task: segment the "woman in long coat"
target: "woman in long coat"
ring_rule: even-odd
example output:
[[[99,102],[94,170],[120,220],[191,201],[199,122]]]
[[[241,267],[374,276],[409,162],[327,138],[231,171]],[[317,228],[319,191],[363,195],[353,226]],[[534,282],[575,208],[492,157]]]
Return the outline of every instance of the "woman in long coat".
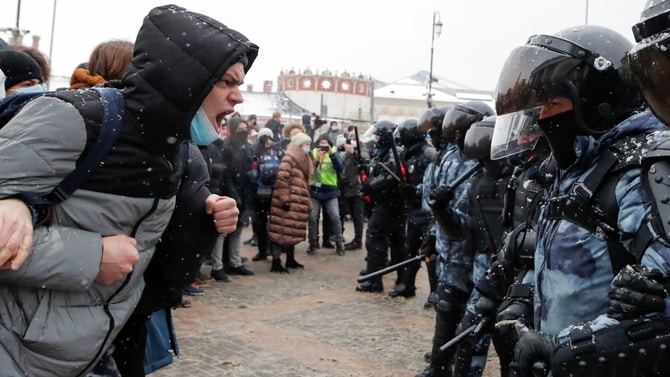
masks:
[[[276,184],[271,203],[269,233],[270,240],[273,244],[272,251],[273,258],[271,272],[288,272],[288,268],[302,268],[303,266],[296,261],[294,255],[295,245],[305,240],[307,235],[307,229],[311,204],[309,189],[309,183],[314,171],[314,162],[310,154],[311,148],[311,139],[306,133],[298,133],[292,137],[279,167]],[[282,249],[286,250],[286,266],[282,267],[280,258]]]

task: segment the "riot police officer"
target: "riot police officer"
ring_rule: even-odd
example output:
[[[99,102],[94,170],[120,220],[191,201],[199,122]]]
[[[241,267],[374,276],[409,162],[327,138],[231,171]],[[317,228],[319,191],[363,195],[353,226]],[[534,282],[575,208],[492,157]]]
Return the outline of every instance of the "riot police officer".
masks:
[[[407,214],[407,208],[400,187],[407,182],[404,168],[401,164],[401,158],[403,151],[395,145],[393,133],[397,125],[387,120],[375,122],[373,133],[376,140],[376,147],[371,154],[371,160],[369,166],[368,178],[363,185],[363,192],[371,197],[372,203],[372,208],[366,232],[365,244],[367,252],[366,260],[367,262],[366,273],[373,273],[385,267],[387,259],[387,250],[391,248],[391,262],[395,264],[402,261],[406,257],[405,246],[405,226]],[[357,286],[356,290],[362,292],[383,292],[382,277],[378,276]]]
[[[425,133],[418,128],[418,118],[409,118],[399,124],[395,132],[400,145],[405,149],[403,163],[407,170],[407,183],[401,186],[404,197],[408,206],[406,260],[415,256],[420,252],[421,246],[428,236],[431,217],[431,213],[422,208],[420,186],[423,181],[424,173],[429,164],[434,163],[437,153],[435,148],[426,143]],[[400,281],[389,294],[390,297],[414,297],[416,293],[415,281],[417,273],[420,267],[420,263],[414,263],[402,271]]]
[[[466,302],[473,287],[472,278],[472,255],[465,252],[465,240],[462,233],[456,232],[449,220],[450,214],[457,210],[458,202],[452,199],[461,197],[464,186],[451,187],[450,183],[467,171],[471,172],[476,162],[465,158],[462,152],[465,133],[471,125],[493,114],[492,108],[480,101],[467,101],[446,111],[442,126],[442,138],[453,142],[444,156],[439,171],[435,172],[436,181],[429,195],[432,212],[439,226],[435,226],[435,248],[438,254],[437,271],[438,280],[435,329],[431,354],[431,364],[416,377],[432,377],[447,376],[451,374],[449,368],[454,351],[441,352],[440,347],[453,337],[465,309]]]
[[[430,195],[433,188],[436,188],[444,156],[453,146],[453,140],[447,140],[442,137],[442,125],[446,112],[454,106],[442,106],[440,107],[432,107],[424,111],[418,122],[419,131],[423,132],[430,138],[431,142],[437,153],[435,161],[429,164],[424,173],[422,184],[420,187],[421,205],[423,211],[430,214],[432,210],[429,204],[431,202]],[[424,305],[424,309],[429,309],[434,308],[437,301],[437,286],[436,253],[435,248],[436,240],[435,233],[436,225],[434,220],[431,216],[431,222],[427,228],[428,233],[424,237],[421,247],[421,253],[426,256],[424,257],[429,282],[430,292]]]
[[[490,116],[471,125],[465,136],[463,144],[463,154],[468,159],[477,161],[483,167],[465,181],[458,208],[449,215],[447,221],[451,224],[450,228],[459,233],[465,234],[466,242],[464,254],[474,254],[472,274],[472,281],[476,282],[491,265],[491,258],[498,249],[502,241],[503,227],[501,220],[505,187],[507,183],[507,178],[511,176],[511,166],[504,160],[492,161],[490,157],[491,139],[496,116]],[[484,369],[493,321],[485,321],[486,329],[481,331],[476,342],[463,342],[459,345],[454,364],[454,376],[480,376]],[[465,328],[478,322],[474,306],[479,298],[479,292],[472,289],[460,327]]]
[[[650,112],[636,113],[643,103],[636,86],[632,84],[622,63],[632,45],[626,38],[607,28],[585,25],[562,30],[552,35],[533,35],[526,44],[512,51],[502,70],[496,91],[496,106],[499,115],[521,116],[530,109],[539,109],[538,123],[549,144],[559,172],[549,192],[538,223],[535,263],[535,297],[534,330],[524,330],[515,348],[515,365],[511,370],[528,376],[538,360],[551,365],[552,375],[656,375],[657,362],[668,359],[656,353],[667,340],[667,317],[651,320],[629,319],[640,314],[664,310],[667,293],[660,281],[667,279],[670,254],[667,237],[667,221],[661,221],[657,211],[666,207],[667,188],[661,182],[667,177],[668,153],[655,140],[663,126]],[[509,134],[511,130],[496,127],[494,133]],[[617,364],[618,355],[626,355],[628,360]],[[619,342],[615,347],[604,343]]]
[[[463,330],[475,324],[475,330],[458,347],[455,374],[462,372],[480,373],[484,365],[488,337],[491,336],[500,361],[501,376],[507,377],[509,373],[507,366],[512,361],[516,335],[509,324],[518,318],[532,328],[532,272],[536,221],[545,187],[551,179],[551,165],[544,162],[549,153],[548,146],[537,125],[537,116],[523,119],[518,118],[495,117],[502,128],[506,122],[516,122],[514,135],[522,135],[519,140],[506,141],[495,140],[495,148],[491,148],[491,138],[487,139],[490,156],[514,168],[503,189],[502,218],[500,224],[505,231],[491,267],[481,275],[476,263],[472,278],[476,283],[466,314],[459,328]],[[469,144],[466,138],[466,150],[479,151]],[[493,128],[476,128],[483,132],[492,132]],[[475,262],[483,258],[478,253]],[[473,358],[472,364],[468,364],[471,354]],[[473,131],[474,124],[467,136]],[[490,326],[495,321],[496,327]]]

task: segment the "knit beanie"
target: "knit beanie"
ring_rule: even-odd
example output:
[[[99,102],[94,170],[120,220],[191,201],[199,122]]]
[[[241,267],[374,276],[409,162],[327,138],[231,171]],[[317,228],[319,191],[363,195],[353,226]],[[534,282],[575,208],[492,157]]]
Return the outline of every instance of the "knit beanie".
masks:
[[[262,128],[258,133],[258,137],[267,136],[272,139],[274,139],[273,131],[268,128]]]
[[[338,135],[336,139],[336,143],[335,143],[337,148],[341,147],[342,145],[346,144],[347,139],[342,135]]]
[[[0,51],[0,69],[6,74],[5,89],[8,89],[21,82],[32,79],[38,79],[40,83],[44,82],[42,72],[37,62],[30,55],[16,50],[5,49]]]
[[[307,142],[311,142],[311,138],[306,134],[301,132],[297,134],[292,137],[290,143],[296,145],[301,145]]]
[[[325,140],[326,140],[331,147],[333,147],[333,142],[328,135],[324,133],[319,136],[316,142],[316,144],[319,144],[320,141]]]

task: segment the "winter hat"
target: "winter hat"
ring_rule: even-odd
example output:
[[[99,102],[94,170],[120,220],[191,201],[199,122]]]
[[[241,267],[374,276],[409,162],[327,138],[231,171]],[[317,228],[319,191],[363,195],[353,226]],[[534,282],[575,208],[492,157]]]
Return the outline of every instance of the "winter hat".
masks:
[[[247,121],[249,121],[253,119],[253,120],[257,120],[257,118],[255,114],[252,114],[247,117]]]
[[[335,143],[337,148],[341,147],[342,145],[346,144],[347,139],[342,135],[338,135],[336,139],[336,143]]]
[[[296,145],[301,145],[307,142],[311,142],[311,138],[306,134],[301,132],[297,134],[292,137],[290,143]]]
[[[240,123],[241,123],[242,119],[240,118],[231,118],[233,119],[229,119],[228,124],[229,130],[230,128],[231,133],[236,133]]]
[[[16,50],[5,49],[0,51],[0,69],[6,74],[5,89],[8,89],[21,82],[32,79],[38,79],[41,84],[44,81],[42,72],[36,60],[27,54]]]
[[[259,138],[263,136],[267,136],[271,138],[272,139],[274,139],[274,136],[272,131],[268,128],[262,128],[258,133],[258,138]]]
[[[320,144],[318,143],[322,140],[326,140],[331,147],[333,147],[333,141],[329,138],[327,134],[323,134],[319,136],[316,142],[316,144]]]

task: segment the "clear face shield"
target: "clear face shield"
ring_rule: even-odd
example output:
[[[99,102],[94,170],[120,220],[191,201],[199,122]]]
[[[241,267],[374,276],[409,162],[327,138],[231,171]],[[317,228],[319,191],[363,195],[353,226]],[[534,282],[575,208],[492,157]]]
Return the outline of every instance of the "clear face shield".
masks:
[[[497,117],[491,143],[491,159],[494,160],[500,159],[534,149],[542,134],[537,122],[541,107],[537,107],[528,110],[524,110],[509,114],[502,115]]]

